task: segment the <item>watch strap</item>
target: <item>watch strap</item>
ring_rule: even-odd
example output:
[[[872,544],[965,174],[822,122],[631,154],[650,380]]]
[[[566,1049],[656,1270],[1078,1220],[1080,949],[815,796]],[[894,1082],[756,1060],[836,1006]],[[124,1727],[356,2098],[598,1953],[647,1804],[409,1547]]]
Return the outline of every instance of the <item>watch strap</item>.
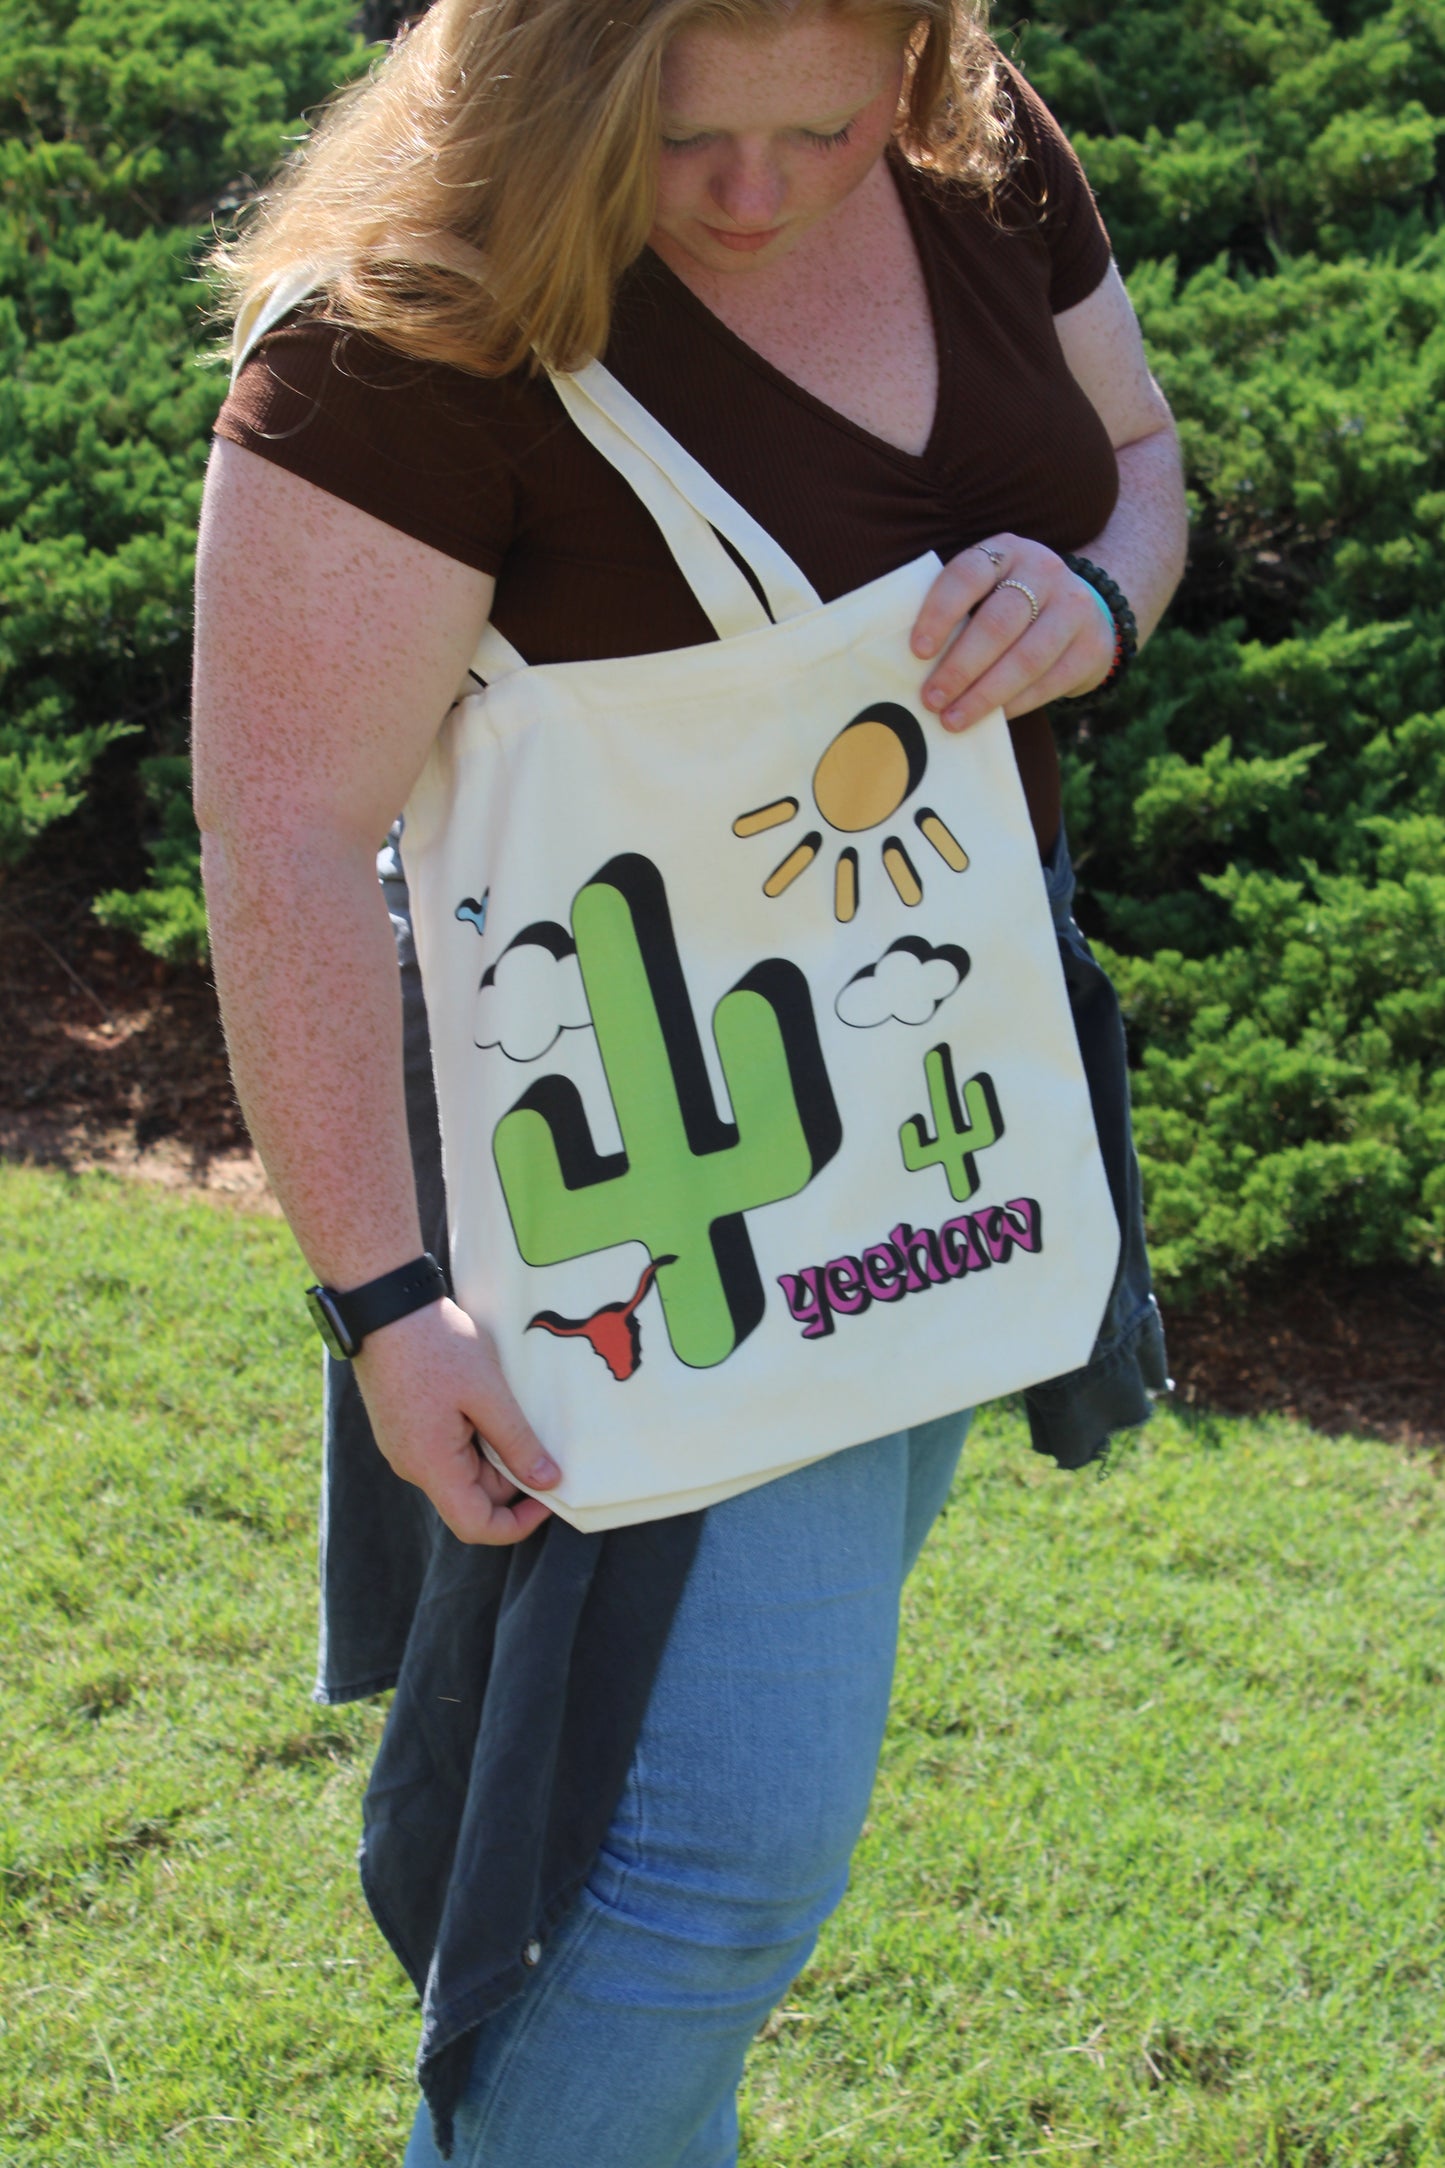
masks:
[[[447,1293],[446,1277],[434,1256],[429,1252],[358,1287],[344,1292],[319,1285],[307,1290],[308,1304],[328,1349],[340,1359],[349,1359],[356,1354],[367,1335],[432,1303]]]

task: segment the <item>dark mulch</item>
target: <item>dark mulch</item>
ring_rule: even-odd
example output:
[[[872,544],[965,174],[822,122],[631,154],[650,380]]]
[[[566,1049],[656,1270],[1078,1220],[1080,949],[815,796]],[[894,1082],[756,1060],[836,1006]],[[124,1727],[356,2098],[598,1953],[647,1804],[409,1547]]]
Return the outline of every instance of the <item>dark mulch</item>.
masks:
[[[241,1114],[230,1086],[213,988],[205,971],[169,967],[144,955],[127,936],[105,934],[69,882],[28,886],[23,896],[0,892],[0,1157],[80,1167],[111,1163],[181,1185],[264,1191]]]
[[[1438,1277],[1397,1267],[1370,1273],[1319,1268],[1269,1279],[1237,1295],[1215,1295],[1182,1309],[1166,1308],[1171,1371],[1186,1403],[1235,1415],[1274,1411],[1298,1417],[1320,1431],[1378,1437],[1445,1455],[1445,1288]]]
[[[119,1167],[184,1187],[220,1189],[263,1204],[267,1193],[228,1082],[213,989],[205,972],[154,964],[123,937],[103,934],[73,880],[57,879],[0,904],[0,1156],[52,1164]],[[1398,1268],[1363,1274],[1319,1265],[1166,1311],[1171,1365],[1180,1395],[1194,1408],[1239,1414],[1285,1412],[1323,1431],[1374,1436],[1445,1456],[1445,1279]]]

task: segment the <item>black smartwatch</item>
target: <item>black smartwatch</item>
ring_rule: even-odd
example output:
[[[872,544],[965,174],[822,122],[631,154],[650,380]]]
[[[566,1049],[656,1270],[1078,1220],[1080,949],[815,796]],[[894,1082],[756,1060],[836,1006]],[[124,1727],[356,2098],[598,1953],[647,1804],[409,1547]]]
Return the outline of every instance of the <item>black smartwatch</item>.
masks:
[[[442,1268],[429,1252],[419,1258],[347,1292],[316,1284],[306,1291],[306,1301],[327,1350],[340,1361],[354,1358],[367,1335],[439,1299],[448,1292]]]

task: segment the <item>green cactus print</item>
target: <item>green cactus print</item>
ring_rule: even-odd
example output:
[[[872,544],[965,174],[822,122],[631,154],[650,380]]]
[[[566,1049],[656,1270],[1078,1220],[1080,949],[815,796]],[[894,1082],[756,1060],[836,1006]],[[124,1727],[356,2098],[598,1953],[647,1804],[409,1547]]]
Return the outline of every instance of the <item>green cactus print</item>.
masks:
[[[959,1203],[967,1201],[980,1185],[974,1156],[997,1141],[1005,1127],[991,1078],[983,1071],[966,1081],[960,1108],[950,1048],[945,1042],[929,1051],[924,1062],[934,1134],[930,1139],[923,1115],[910,1116],[899,1131],[904,1166],[912,1173],[937,1165],[946,1173],[952,1197]]]
[[[743,1215],[799,1193],[839,1149],[841,1128],[804,977],[795,965],[775,957],[756,966],[719,1001],[711,1021],[734,1120],[718,1119],[661,877],[650,860],[628,853],[611,861],[578,893],[571,917],[579,964],[624,1147],[605,1157],[595,1151],[579,1093],[570,1080],[553,1074],[537,1081],[496,1125],[493,1152],[521,1256],[540,1267],[636,1240],[659,1262],[657,1284],[673,1351],[689,1367],[707,1368],[724,1361],[761,1320],[765,1298]]]

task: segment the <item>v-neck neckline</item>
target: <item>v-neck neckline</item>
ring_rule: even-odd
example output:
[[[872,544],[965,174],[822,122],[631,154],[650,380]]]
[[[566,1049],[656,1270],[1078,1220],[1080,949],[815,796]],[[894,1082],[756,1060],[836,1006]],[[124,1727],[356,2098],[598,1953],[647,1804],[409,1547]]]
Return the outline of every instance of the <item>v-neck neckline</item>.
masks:
[[[914,474],[925,472],[935,463],[939,443],[947,424],[951,379],[936,255],[929,243],[917,191],[917,175],[902,153],[891,144],[884,154],[898,194],[923,278],[934,348],[937,378],[933,419],[923,450],[915,453],[868,429],[793,379],[729,326],[651,249],[646,250],[647,264],[668,290],[714,338],[748,366],[828,424]]]

